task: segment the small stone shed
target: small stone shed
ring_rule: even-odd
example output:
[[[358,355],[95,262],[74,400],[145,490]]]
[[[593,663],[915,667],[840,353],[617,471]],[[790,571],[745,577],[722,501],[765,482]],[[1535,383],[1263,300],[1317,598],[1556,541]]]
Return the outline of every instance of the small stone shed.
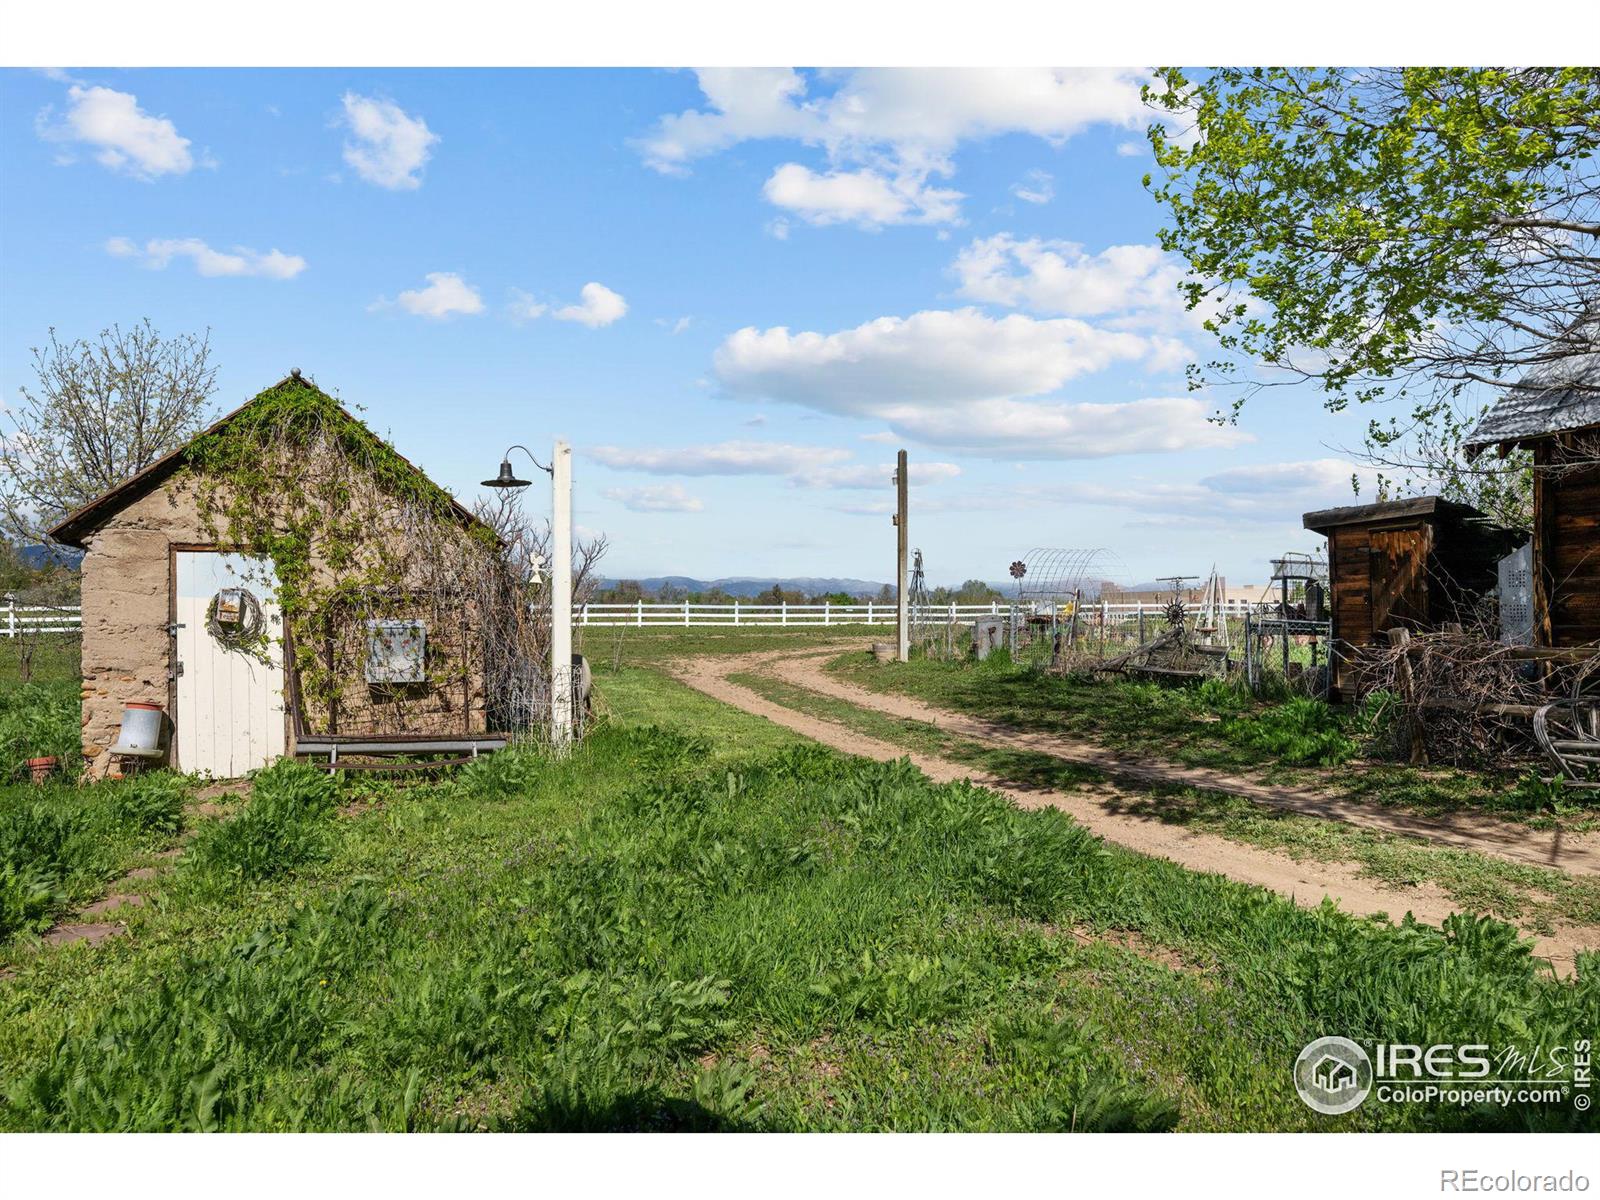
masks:
[[[1303,527],[1328,537],[1331,638],[1332,643],[1330,695],[1347,700],[1360,692],[1349,649],[1376,643],[1389,628],[1422,629],[1464,619],[1478,599],[1496,587],[1498,561],[1526,540],[1526,533],[1496,525],[1475,508],[1432,495],[1304,513]]]
[[[1532,451],[1533,644],[1546,647],[1576,647],[1600,643],[1600,350],[1566,357],[1531,370],[1506,391],[1466,439],[1466,452],[1472,458],[1493,447],[1503,458],[1516,448]]]
[[[492,750],[506,744],[489,726],[480,595],[472,589],[499,545],[492,531],[298,371],[219,420],[193,441],[71,514],[50,531],[56,541],[82,550],[82,721],[85,764],[93,777],[119,771],[113,751],[127,701],[158,702],[169,720],[163,762],[182,770],[232,778],[287,754],[357,755]]]

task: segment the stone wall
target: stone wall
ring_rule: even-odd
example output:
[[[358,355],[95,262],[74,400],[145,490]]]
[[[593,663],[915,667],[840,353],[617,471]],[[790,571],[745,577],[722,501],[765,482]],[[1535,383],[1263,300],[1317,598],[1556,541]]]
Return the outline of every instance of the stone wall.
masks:
[[[82,617],[82,718],[85,765],[94,778],[115,772],[117,765],[108,750],[118,736],[125,702],[148,701],[169,709],[170,661],[170,546],[174,543],[197,543],[207,541],[191,491],[176,481],[132,503],[87,539],[87,551],[81,565]]]

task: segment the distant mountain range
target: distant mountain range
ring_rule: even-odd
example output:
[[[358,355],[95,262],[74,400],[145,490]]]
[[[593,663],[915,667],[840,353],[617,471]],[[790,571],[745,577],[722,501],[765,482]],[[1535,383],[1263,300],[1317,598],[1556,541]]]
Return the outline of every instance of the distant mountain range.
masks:
[[[47,566],[61,565],[76,569],[81,561],[84,552],[69,547],[61,546],[27,545],[19,548],[19,556],[26,565],[35,569]]]
[[[782,590],[800,592],[809,595],[842,592],[861,597],[876,597],[885,585],[879,582],[850,578],[824,578],[802,577],[770,578],[738,577],[721,578],[707,581],[683,576],[632,578],[646,592],[658,593],[665,585],[676,591],[705,592],[717,587],[729,596],[754,597],[777,586]],[[599,585],[605,589],[614,588],[623,580],[606,578]]]

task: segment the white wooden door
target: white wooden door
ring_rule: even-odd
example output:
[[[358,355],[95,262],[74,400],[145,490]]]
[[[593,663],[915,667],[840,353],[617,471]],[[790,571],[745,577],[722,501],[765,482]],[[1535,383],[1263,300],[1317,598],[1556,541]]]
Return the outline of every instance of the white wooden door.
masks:
[[[286,741],[281,613],[276,598],[277,581],[270,561],[203,550],[175,552],[176,630],[177,664],[175,729],[178,769],[229,779],[269,764],[284,754]],[[264,663],[260,653],[227,647],[207,630],[208,611],[219,590],[244,587],[260,603],[268,646]]]

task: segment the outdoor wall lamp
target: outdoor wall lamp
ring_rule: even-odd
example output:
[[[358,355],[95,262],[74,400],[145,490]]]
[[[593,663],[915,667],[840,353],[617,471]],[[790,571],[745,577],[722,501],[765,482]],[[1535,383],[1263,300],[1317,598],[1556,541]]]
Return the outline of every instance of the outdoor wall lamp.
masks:
[[[510,452],[521,449],[538,468],[552,474],[554,469],[539,463],[535,456],[522,445],[516,444],[506,449],[496,478],[482,481],[482,486],[506,489],[528,487],[532,481],[521,479],[516,477],[509,461]]]

